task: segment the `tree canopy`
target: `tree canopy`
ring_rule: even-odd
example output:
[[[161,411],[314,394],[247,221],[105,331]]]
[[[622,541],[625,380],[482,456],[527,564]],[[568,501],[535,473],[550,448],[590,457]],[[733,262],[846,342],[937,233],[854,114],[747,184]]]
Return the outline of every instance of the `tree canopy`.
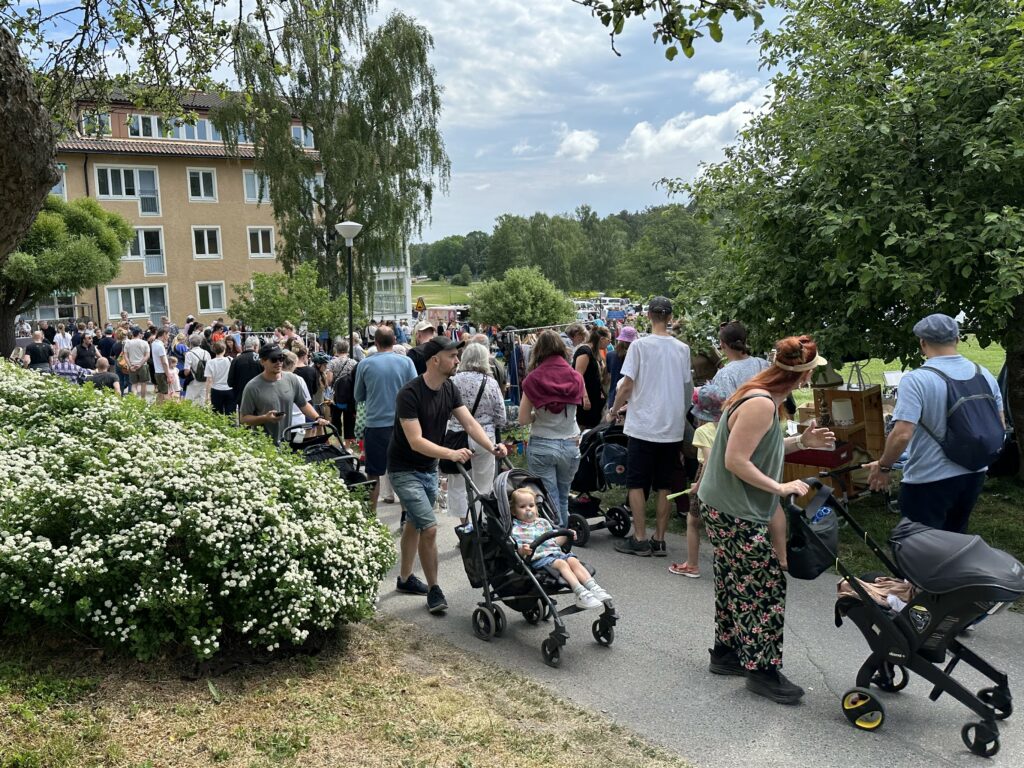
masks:
[[[251,282],[232,286],[235,297],[228,308],[228,315],[240,319],[253,328],[259,329],[280,327],[285,321],[305,323],[310,331],[328,330],[335,334],[347,326],[347,297],[332,299],[325,287],[319,285],[315,264],[305,263],[298,266],[289,274],[278,272],[266,274],[258,273],[253,275]]]
[[[574,316],[573,304],[564,293],[534,267],[518,267],[507,270],[502,279],[488,281],[474,291],[473,304],[473,319],[480,325],[512,325],[518,328],[529,328],[569,322]]]

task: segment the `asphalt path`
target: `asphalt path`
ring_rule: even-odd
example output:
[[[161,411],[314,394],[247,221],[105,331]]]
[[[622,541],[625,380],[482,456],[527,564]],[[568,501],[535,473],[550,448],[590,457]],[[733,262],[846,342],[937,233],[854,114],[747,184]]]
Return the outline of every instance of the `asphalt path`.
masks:
[[[827,574],[812,582],[789,579],[784,654],[786,675],[807,690],[798,706],[781,706],[746,691],[742,679],[708,674],[708,650],[713,638],[713,588],[709,547],[705,539],[701,548],[701,579],[691,579],[668,573],[668,563],[684,558],[685,539],[670,533],[667,558],[641,558],[615,553],[609,532],[595,530],[587,547],[579,550],[580,557],[596,569],[599,582],[612,594],[620,617],[612,647],[600,647],[591,636],[591,625],[599,611],[584,611],[565,618],[570,637],[556,670],[545,665],[539,647],[552,626],[547,621],[533,627],[507,608],[508,627],[503,636],[484,643],[473,634],[469,617],[482,595],[469,584],[456,546],[453,517],[439,525],[440,581],[450,607],[445,617],[428,614],[424,599],[394,592],[395,573],[382,586],[379,610],[428,629],[458,647],[549,686],[561,696],[608,715],[614,721],[675,752],[699,768],[878,766],[908,768],[943,766],[1024,766],[1023,712],[1000,723],[1001,751],[988,762],[971,754],[961,742],[960,727],[977,719],[972,712],[945,694],[936,703],[929,700],[930,685],[915,675],[900,694],[879,693],[886,707],[886,723],[875,733],[854,729],[842,714],[839,697],[855,684],[856,672],[868,654],[866,642],[851,621],[836,629],[833,616],[836,577]],[[964,643],[1009,675],[1012,691],[1024,677],[1024,615],[1005,611],[985,621]],[[991,683],[961,663],[954,674],[972,691]],[[397,532],[399,513],[397,505],[381,505],[379,517]]]

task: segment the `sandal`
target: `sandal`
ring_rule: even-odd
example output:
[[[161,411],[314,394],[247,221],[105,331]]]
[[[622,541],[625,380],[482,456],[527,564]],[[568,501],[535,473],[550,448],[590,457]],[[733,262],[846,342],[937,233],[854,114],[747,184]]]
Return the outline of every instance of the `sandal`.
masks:
[[[669,572],[691,578],[700,578],[699,568],[694,567],[685,562],[680,563],[673,563],[668,568]]]

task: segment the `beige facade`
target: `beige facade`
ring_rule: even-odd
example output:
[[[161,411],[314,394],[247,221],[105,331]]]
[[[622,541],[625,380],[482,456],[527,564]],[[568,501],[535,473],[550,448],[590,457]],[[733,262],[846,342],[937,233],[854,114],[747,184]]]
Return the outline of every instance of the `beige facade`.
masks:
[[[110,112],[109,134],[95,138],[73,137],[59,143],[57,160],[63,177],[55,191],[70,200],[89,195],[109,210],[122,214],[136,229],[136,238],[122,261],[120,274],[112,283],[82,292],[76,302],[97,307],[94,315],[100,322],[117,318],[122,310],[141,322],[148,318],[158,323],[162,314],[181,324],[189,313],[206,323],[228,316],[227,308],[235,293],[231,286],[248,282],[253,274],[280,270],[274,255],[278,237],[269,201],[257,202],[261,192],[253,167],[251,148],[240,146],[241,158],[229,158],[208,121],[200,131],[190,125],[187,138],[183,126],[176,129],[181,138],[162,138],[156,127],[156,118],[148,118],[145,124],[128,125],[133,113],[128,109]],[[206,140],[197,139],[204,132]]]

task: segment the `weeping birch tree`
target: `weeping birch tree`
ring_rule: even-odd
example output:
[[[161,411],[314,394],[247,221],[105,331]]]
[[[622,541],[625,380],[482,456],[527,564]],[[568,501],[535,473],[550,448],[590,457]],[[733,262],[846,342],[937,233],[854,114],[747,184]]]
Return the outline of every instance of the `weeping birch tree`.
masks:
[[[434,42],[427,30],[402,13],[394,12],[378,27],[371,30],[367,17],[378,8],[376,0],[284,0],[274,15],[257,12],[235,30],[235,68],[243,95],[232,97],[216,117],[226,136],[237,136],[240,129],[254,141],[256,169],[266,177],[275,218],[283,237],[277,255],[286,271],[305,261],[315,261],[320,280],[333,297],[341,295],[346,284],[344,243],[334,237],[334,224],[350,218],[364,223],[354,258],[356,296],[372,290],[374,268],[395,261],[412,235],[419,234],[428,218],[435,191],[445,190],[451,169],[439,127],[442,94],[429,59]],[[306,130],[291,130],[297,118]]]

